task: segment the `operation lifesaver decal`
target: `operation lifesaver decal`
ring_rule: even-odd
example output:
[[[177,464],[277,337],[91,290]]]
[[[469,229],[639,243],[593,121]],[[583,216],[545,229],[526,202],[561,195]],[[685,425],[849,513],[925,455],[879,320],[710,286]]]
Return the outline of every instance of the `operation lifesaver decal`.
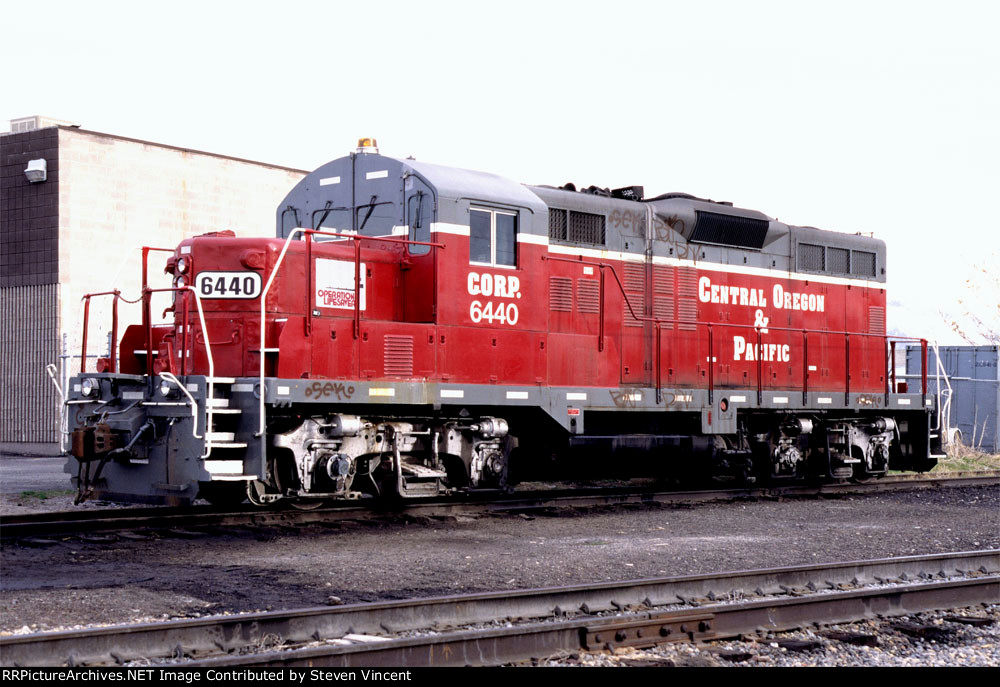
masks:
[[[315,307],[343,309],[355,309],[355,263],[346,261],[325,259],[315,259]],[[366,279],[366,265],[362,262],[360,266],[360,283],[358,291],[360,303],[359,308],[363,312],[366,307],[365,287]]]

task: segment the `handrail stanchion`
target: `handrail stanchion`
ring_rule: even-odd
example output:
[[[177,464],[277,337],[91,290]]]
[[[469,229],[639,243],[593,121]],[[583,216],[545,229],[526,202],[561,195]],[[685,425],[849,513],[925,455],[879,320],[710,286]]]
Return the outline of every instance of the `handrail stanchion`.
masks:
[[[188,291],[184,291],[181,293],[183,309],[183,321],[181,357],[182,357],[181,368],[181,372],[182,376],[186,375],[188,359],[190,324],[190,301]]]
[[[357,340],[360,336],[360,286],[361,282],[360,265],[360,237],[356,237],[354,241],[355,255],[354,259],[355,265],[354,311],[353,338]]]
[[[808,405],[808,375],[809,371],[808,360],[808,331],[804,329],[802,330],[803,340],[803,383],[802,402],[803,406]]]
[[[141,250],[142,254],[142,272],[141,297],[142,303],[141,308],[142,324],[144,335],[144,348],[146,352],[145,360],[146,364],[146,374],[150,384],[152,384],[152,345],[151,314],[150,310],[151,306],[151,295],[148,291],[148,262],[147,260],[150,248],[144,245]]]
[[[898,387],[896,377],[896,341],[890,341],[890,359],[891,389],[893,393],[898,393]]]
[[[146,361],[146,374],[150,385],[152,385],[153,370],[151,297],[152,293],[148,284],[148,256],[151,251],[174,253],[176,249],[169,249],[146,246],[142,246],[142,321],[145,341]],[[160,291],[165,291],[170,289],[161,289]]]
[[[91,295],[84,295],[84,306],[83,327],[82,340],[81,363],[80,373],[82,374],[86,372],[87,343],[89,324],[89,311]]]
[[[850,365],[850,334],[845,332],[845,405],[850,406],[850,378],[851,374]]]
[[[116,288],[114,295],[112,309],[112,333],[110,349],[110,368],[113,373],[118,373],[118,340],[117,336],[118,328],[118,305],[120,297],[120,293]]]
[[[760,327],[756,326],[754,327],[756,334],[756,346],[757,353],[756,357],[757,379],[757,402],[758,406],[763,405],[762,392],[763,383],[762,374],[762,364],[760,352],[761,352],[762,340],[761,331]]]
[[[926,339],[921,339],[921,382],[922,406],[926,407],[927,383],[928,353],[928,343]]]
[[[884,375],[885,383],[885,407],[889,407],[890,391],[891,385],[889,371],[887,368]],[[884,340],[886,363],[887,367],[891,365],[890,350],[888,336]]]
[[[312,234],[308,233],[305,235],[306,251],[306,276],[307,274],[305,293],[305,336],[311,336],[312,330],[312,313],[313,309],[312,300],[315,289],[313,285],[312,252]]]
[[[117,308],[118,302],[121,297],[120,291],[114,289],[113,291],[99,292],[84,294],[81,298],[83,305],[82,344],[80,373],[86,373],[85,363],[87,356],[86,352],[88,340],[90,299],[97,296],[114,296],[112,311],[112,330],[111,334],[112,344],[109,352],[110,360],[110,370],[116,373],[119,371],[118,366],[117,345],[118,313]],[[125,302],[135,303],[140,301],[129,301]]]
[[[655,328],[656,352],[656,368],[655,372],[656,390],[656,402],[658,406],[662,402],[661,381],[661,370],[662,366],[661,361],[661,325],[658,321],[654,323]]]
[[[709,372],[708,377],[709,384],[708,391],[708,399],[710,406],[714,400],[714,352],[713,329],[712,325],[708,325],[708,342],[709,346],[708,359]]]
[[[603,353],[604,347],[605,319],[605,274],[603,263],[600,268],[599,279],[599,288],[600,292],[599,305],[599,332],[598,351]]]

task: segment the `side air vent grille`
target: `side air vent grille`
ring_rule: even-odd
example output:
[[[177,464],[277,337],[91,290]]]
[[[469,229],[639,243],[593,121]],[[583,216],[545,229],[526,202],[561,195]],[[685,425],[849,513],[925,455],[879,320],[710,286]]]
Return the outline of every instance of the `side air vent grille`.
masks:
[[[550,297],[550,310],[558,312],[571,312],[573,303],[573,282],[571,278],[565,277],[551,276],[549,293]]]
[[[409,377],[413,375],[413,336],[385,335],[384,340],[384,367],[386,376],[396,376]]]
[[[697,329],[696,325],[698,314],[698,275],[696,269],[689,267],[678,267],[677,272],[677,319],[681,321],[677,329],[693,331]]]
[[[582,314],[596,314],[600,312],[600,288],[598,279],[577,279],[578,296],[577,307],[577,311]]]
[[[691,239],[692,242],[743,247],[758,250],[762,248],[767,234],[769,222],[764,220],[726,215],[703,211],[697,211],[697,219]]]
[[[885,312],[885,308],[880,306],[869,306],[869,333],[877,335],[884,336],[886,332]]]
[[[560,240],[565,241],[567,238],[567,210],[561,209],[549,209],[549,238],[552,240]]]
[[[569,241],[597,245],[605,245],[605,217],[601,215],[580,212],[570,211],[569,216]]]
[[[549,238],[552,240],[601,246],[605,245],[606,235],[606,221],[604,215],[553,208],[549,209]]]

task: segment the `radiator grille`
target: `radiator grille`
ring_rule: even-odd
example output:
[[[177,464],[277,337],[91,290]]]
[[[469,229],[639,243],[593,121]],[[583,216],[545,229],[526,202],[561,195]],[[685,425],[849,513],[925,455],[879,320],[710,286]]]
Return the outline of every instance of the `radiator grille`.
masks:
[[[826,269],[825,252],[824,246],[803,243],[798,245],[798,269],[802,270],[817,271],[823,271]]]
[[[851,274],[857,276],[876,277],[876,254],[871,252],[859,251],[854,250],[851,256]]]
[[[842,248],[829,247],[827,250],[827,267],[829,271],[833,273],[846,274],[850,274],[850,251]]]

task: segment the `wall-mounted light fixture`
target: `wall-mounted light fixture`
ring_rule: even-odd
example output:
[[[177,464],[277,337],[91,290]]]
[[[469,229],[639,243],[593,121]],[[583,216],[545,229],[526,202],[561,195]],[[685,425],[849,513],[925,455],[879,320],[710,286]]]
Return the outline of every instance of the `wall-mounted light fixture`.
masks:
[[[32,183],[37,183],[46,181],[47,177],[47,162],[45,158],[41,159],[30,160],[25,168],[24,173],[28,181]]]

